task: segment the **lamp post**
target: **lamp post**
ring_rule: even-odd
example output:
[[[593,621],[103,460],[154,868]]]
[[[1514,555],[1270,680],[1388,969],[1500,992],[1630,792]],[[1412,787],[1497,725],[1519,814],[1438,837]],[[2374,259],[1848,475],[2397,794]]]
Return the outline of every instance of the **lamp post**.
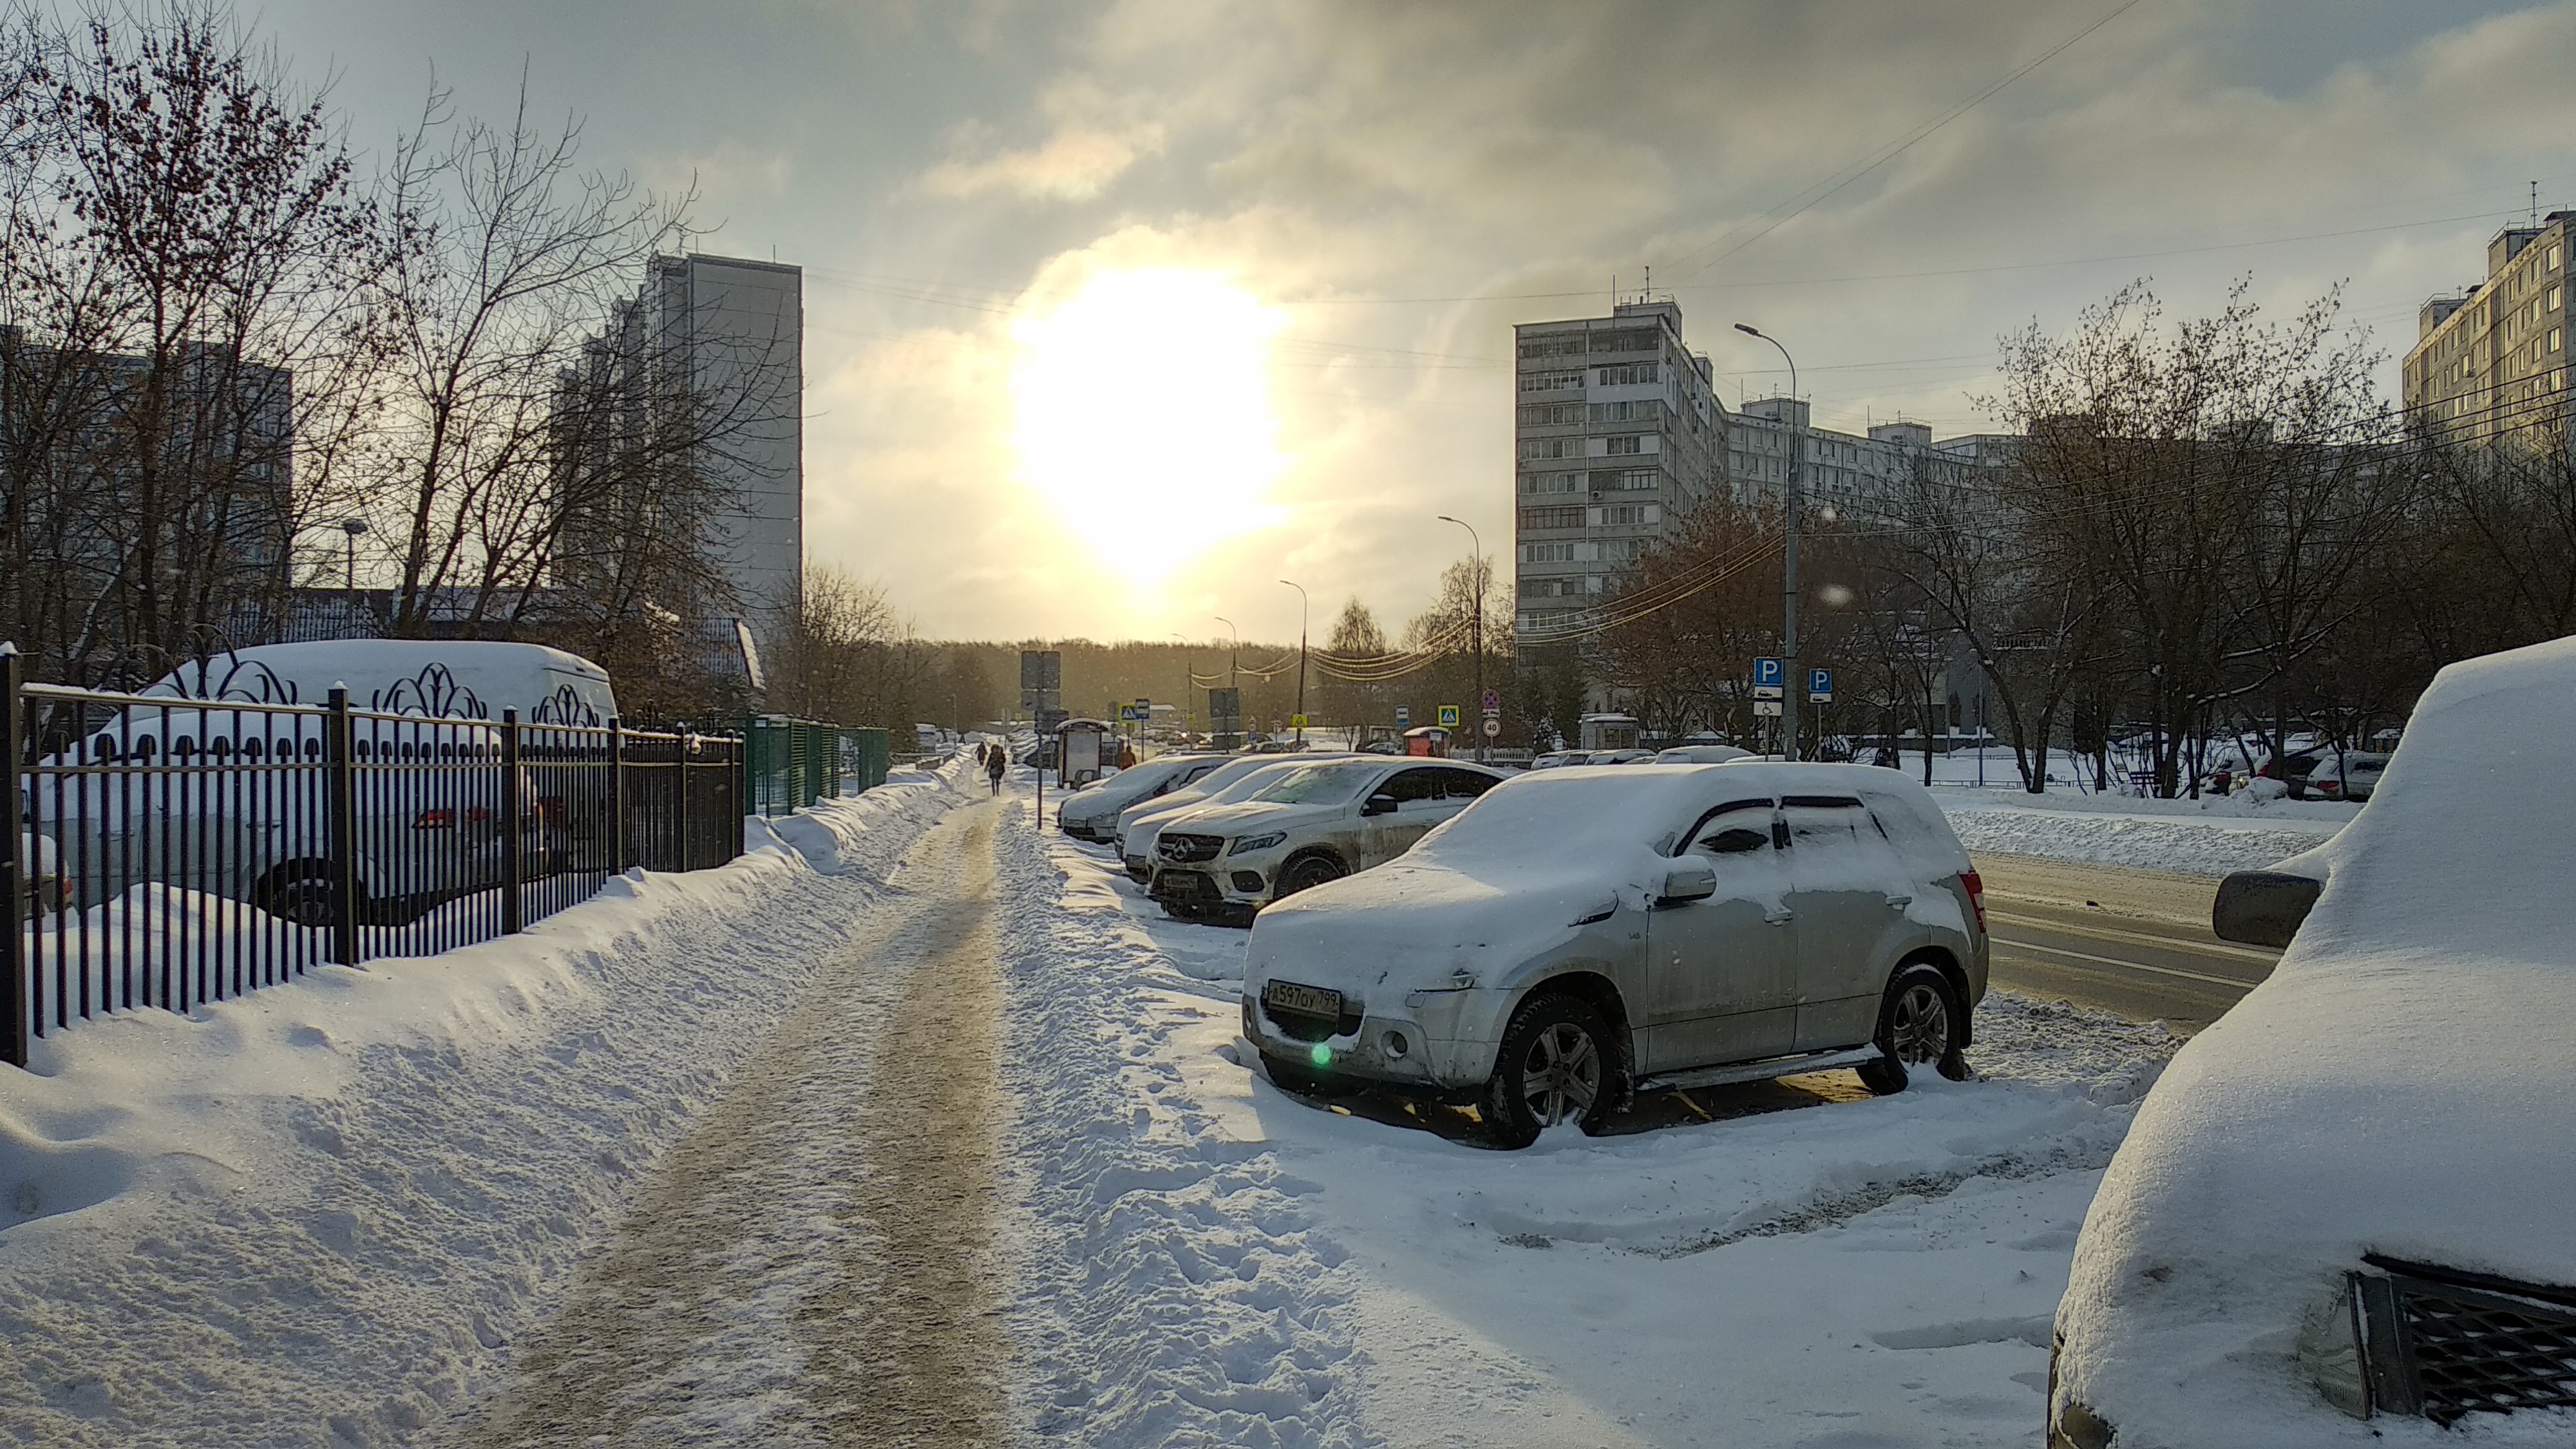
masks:
[[[1234,696],[1236,729],[1233,733],[1236,749],[1243,749],[1245,745],[1238,675],[1240,639],[1239,631],[1231,620],[1221,616],[1212,616],[1218,621],[1227,625],[1233,640],[1232,651],[1229,656],[1229,690]],[[1212,734],[1215,722],[1212,711]]]
[[[1306,590],[1297,583],[1282,579],[1281,583],[1298,591],[1301,597],[1301,617],[1298,691],[1295,714],[1301,722],[1297,725],[1296,738],[1301,746],[1304,741],[1304,726],[1302,722],[1306,714],[1306,685],[1307,675],[1309,604]]]
[[[369,525],[361,518],[352,517],[342,520],[338,526],[346,534],[347,546],[346,599],[352,625],[355,621],[356,607],[355,568],[355,548],[358,537],[369,531]]]
[[[1179,722],[1185,737],[1191,727],[1191,717],[1189,696],[1194,684],[1194,674],[1188,654],[1189,640],[1173,630],[1168,635],[1183,644],[1184,687],[1179,697]]]
[[[1734,323],[1737,331],[1770,343],[1781,352],[1790,372],[1789,404],[1790,444],[1784,489],[1783,676],[1783,755],[1790,760],[1798,759],[1799,696],[1803,685],[1798,669],[1797,578],[1804,428],[1797,412],[1797,384],[1794,360],[1785,345],[1748,324]]]
[[[1486,758],[1486,743],[1481,730],[1482,684],[1482,668],[1481,627],[1483,608],[1484,576],[1480,538],[1473,526],[1460,519],[1446,515],[1439,515],[1438,520],[1454,523],[1469,531],[1471,538],[1471,575],[1472,591],[1471,648],[1474,654],[1474,690],[1479,717],[1476,757],[1481,764]]]

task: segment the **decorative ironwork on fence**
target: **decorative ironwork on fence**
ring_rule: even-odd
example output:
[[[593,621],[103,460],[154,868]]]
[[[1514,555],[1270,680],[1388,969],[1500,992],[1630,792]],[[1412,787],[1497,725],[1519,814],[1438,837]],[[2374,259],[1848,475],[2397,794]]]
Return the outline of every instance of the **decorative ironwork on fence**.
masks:
[[[13,902],[0,942],[0,1057],[23,1067],[32,1038],[77,1019],[149,1006],[181,1011],[288,979],[316,965],[436,952],[510,933],[591,896],[606,878],[634,866],[673,872],[719,866],[740,854],[746,742],[734,736],[641,732],[605,725],[436,717],[353,708],[341,689],[323,706],[107,693],[23,682],[20,657],[0,644],[0,757],[11,765],[14,822],[0,830],[0,899]]]
[[[743,813],[768,817],[792,812],[822,799],[861,793],[884,783],[890,766],[891,737],[885,729],[840,726],[779,716],[756,716],[745,721],[744,736],[747,757]]]

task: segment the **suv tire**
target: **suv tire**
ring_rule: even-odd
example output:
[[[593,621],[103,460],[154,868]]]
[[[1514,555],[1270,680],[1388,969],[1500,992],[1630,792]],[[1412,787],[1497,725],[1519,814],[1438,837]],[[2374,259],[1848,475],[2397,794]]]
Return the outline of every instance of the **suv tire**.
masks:
[[[1590,1136],[1600,1133],[1622,1091],[1618,1050],[1601,1013],[1588,1003],[1568,995],[1542,994],[1527,998],[1514,1013],[1501,1039],[1495,1066],[1479,1106],[1492,1141],[1499,1147],[1516,1150],[1533,1144],[1544,1129],[1572,1120]]]
[[[1863,1085],[1876,1095],[1891,1095],[1907,1089],[1911,1067],[1932,1066],[1948,1080],[1966,1080],[1970,1074],[1960,1044],[1967,1023],[1965,1013],[1947,976],[1936,966],[1918,961],[1899,967],[1885,991],[1874,1040],[1882,1056],[1857,1070]]]
[[[1331,856],[1318,853],[1299,857],[1291,861],[1281,872],[1274,889],[1273,899],[1280,899],[1345,876],[1349,873]]]

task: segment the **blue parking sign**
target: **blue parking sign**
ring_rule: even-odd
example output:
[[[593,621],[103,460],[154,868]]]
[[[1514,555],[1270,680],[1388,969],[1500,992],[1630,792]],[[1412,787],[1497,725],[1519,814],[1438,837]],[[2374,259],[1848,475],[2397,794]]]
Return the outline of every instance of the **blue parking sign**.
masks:
[[[1753,684],[1758,687],[1776,688],[1782,686],[1784,672],[1782,659],[1774,657],[1757,657],[1753,662]]]
[[[1833,691],[1833,672],[1827,668],[1816,668],[1809,671],[1808,692],[1812,695],[1830,696]]]

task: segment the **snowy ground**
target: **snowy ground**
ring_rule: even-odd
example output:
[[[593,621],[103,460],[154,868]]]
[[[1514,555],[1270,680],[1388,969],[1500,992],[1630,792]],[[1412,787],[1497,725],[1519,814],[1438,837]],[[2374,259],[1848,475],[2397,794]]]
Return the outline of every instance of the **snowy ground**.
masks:
[[[752,832],[763,847],[727,868],[683,876],[635,874],[521,935],[430,958],[334,968],[184,1017],[150,1010],[84,1024],[40,1044],[32,1073],[0,1072],[0,1442],[58,1445],[369,1445],[406,1443],[492,1385],[511,1345],[551,1310],[575,1263],[623,1217],[647,1166],[683,1134],[831,956],[821,928],[900,891],[885,878],[911,841],[958,799],[952,776],[899,775],[884,788]]]
[[[1030,1408],[1041,1440],[1090,1445],[1904,1445],[2036,1443],[2048,1326],[2095,1181],[2175,1039],[2157,1027],[1998,996],[1980,1012],[1979,1081],[1868,1099],[1845,1074],[1656,1101],[1615,1137],[1553,1139],[1517,1155],[1476,1146],[1465,1116],[1360,1100],[1329,1111],[1279,1093],[1248,1064],[1236,1030],[1244,934],[1164,921],[1103,858],[1059,838],[1019,836],[1023,857],[1004,866],[1027,890],[1010,935],[1030,1199],[1039,1230],[1018,1331],[1039,1350]]]

